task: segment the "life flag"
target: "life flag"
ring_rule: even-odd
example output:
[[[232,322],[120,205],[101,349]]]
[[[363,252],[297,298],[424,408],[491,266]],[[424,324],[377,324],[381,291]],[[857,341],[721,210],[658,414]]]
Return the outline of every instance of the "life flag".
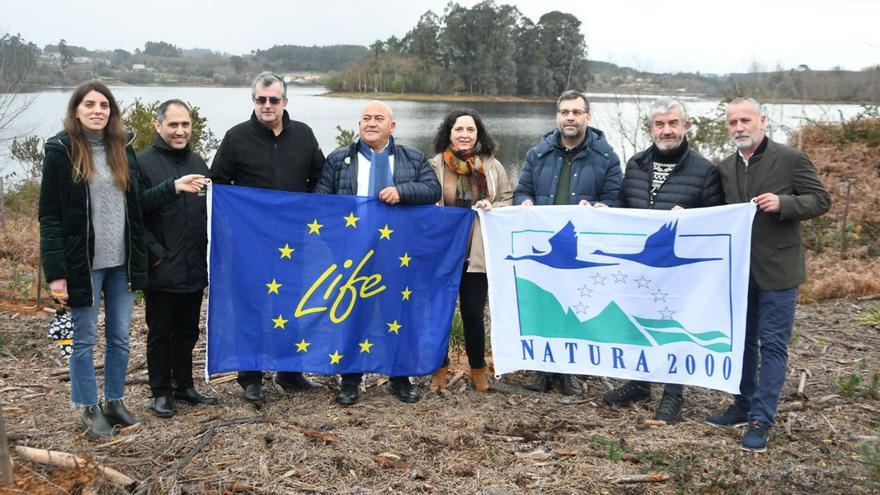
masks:
[[[236,370],[275,370],[323,373],[378,372],[393,376],[428,375],[443,364],[473,215],[468,209],[430,206],[389,206],[375,198],[283,192],[237,186],[214,185],[209,193],[209,274],[207,374]]]
[[[502,208],[480,213],[489,280],[489,299],[492,317],[491,340],[496,373],[502,374],[518,370],[536,370],[695,385],[737,394],[739,388],[745,332],[753,203],[672,211],[561,206]]]

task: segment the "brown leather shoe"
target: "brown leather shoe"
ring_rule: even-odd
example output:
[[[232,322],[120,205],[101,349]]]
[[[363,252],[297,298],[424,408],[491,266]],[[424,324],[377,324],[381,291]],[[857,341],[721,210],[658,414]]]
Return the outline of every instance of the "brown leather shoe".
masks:
[[[470,368],[470,378],[473,384],[475,390],[479,391],[484,393],[489,391],[489,387],[488,378],[487,368]]]
[[[447,388],[447,381],[448,367],[444,367],[446,366],[440,368],[433,374],[430,389],[431,392],[439,392]]]

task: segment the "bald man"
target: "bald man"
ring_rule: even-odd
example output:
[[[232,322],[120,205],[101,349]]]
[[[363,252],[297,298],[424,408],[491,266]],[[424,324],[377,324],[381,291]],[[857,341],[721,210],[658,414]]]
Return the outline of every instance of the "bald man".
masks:
[[[318,194],[337,194],[375,197],[390,205],[402,204],[427,205],[436,203],[441,198],[441,187],[435,174],[423,154],[416,149],[395,143],[392,135],[396,127],[391,107],[380,101],[370,101],[361,113],[359,121],[359,140],[349,146],[337,149],[328,156],[315,190]],[[359,387],[362,377],[361,373],[343,374],[340,391],[336,398],[337,402],[343,405],[352,405],[359,401]],[[391,377],[389,391],[403,402],[414,403],[420,399],[420,395],[407,377]]]

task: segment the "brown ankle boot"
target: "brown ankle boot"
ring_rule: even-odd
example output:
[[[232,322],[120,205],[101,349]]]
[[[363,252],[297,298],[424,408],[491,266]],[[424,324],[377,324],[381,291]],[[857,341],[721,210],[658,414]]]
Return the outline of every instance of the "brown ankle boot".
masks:
[[[447,381],[448,367],[444,367],[446,366],[440,368],[433,374],[430,389],[433,392],[439,392],[447,388]]]
[[[489,388],[487,369],[485,368],[474,368],[470,369],[470,378],[472,382],[475,389],[480,392],[488,392]]]

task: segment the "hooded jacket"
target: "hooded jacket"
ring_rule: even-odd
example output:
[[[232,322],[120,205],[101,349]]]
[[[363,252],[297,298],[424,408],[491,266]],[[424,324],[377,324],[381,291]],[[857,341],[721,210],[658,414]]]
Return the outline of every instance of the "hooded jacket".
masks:
[[[621,171],[619,159],[605,139],[603,132],[589,126],[584,141],[575,149],[571,150],[571,195],[567,204],[577,204],[584,199],[591,203],[599,201],[609,206],[616,206],[621,179]],[[560,131],[557,129],[545,135],[541,141],[527,152],[517,187],[514,192],[514,204],[518,205],[527,200],[531,200],[537,205],[550,205],[554,204],[561,169],[567,153],[560,143]]]

